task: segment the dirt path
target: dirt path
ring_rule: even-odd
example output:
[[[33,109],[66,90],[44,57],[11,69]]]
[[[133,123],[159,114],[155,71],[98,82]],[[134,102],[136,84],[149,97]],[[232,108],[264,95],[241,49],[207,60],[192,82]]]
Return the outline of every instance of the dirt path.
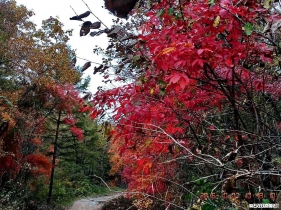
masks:
[[[78,200],[74,202],[72,206],[69,210],[100,210],[104,204],[106,202],[117,197],[122,195],[122,193],[114,193],[114,194],[106,196],[104,196],[93,198],[87,198]]]

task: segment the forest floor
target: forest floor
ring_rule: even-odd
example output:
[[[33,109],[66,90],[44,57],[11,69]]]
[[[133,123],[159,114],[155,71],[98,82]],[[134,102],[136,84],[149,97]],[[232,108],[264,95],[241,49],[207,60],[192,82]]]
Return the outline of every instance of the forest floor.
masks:
[[[72,206],[69,210],[101,210],[102,207],[106,202],[118,197],[122,195],[122,192],[118,192],[105,196],[96,197],[92,198],[88,198],[80,199],[74,202]]]

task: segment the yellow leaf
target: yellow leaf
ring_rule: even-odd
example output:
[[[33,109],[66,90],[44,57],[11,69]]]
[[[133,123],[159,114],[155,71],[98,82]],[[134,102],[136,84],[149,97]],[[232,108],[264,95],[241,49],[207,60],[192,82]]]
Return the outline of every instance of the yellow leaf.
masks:
[[[219,25],[220,21],[220,16],[217,16],[214,21],[213,26],[216,27]]]
[[[167,47],[169,48],[164,48],[161,52],[162,55],[164,55],[176,49],[174,48],[176,47]]]
[[[271,1],[273,0],[265,0],[264,3],[264,8],[269,9],[271,4]]]
[[[145,143],[146,148],[147,147],[151,144],[152,140],[146,140]]]
[[[153,87],[150,91],[151,96],[154,92],[154,88]]]

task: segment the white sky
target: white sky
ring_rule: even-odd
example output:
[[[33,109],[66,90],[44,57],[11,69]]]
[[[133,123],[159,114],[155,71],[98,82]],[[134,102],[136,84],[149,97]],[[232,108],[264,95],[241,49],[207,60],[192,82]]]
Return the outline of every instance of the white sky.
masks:
[[[73,29],[73,32],[68,43],[72,46],[72,49],[76,49],[77,58],[78,57],[84,58],[93,62],[100,63],[102,61],[101,57],[93,54],[93,49],[95,45],[97,45],[103,48],[107,48],[107,38],[105,34],[99,35],[101,36],[92,37],[89,35],[80,37],[79,33],[82,22],[78,21],[70,20],[69,18],[76,15],[71,8],[71,7],[75,10],[78,15],[85,12],[89,10],[82,0],[16,0],[17,4],[22,4],[26,6],[29,10],[33,10],[35,14],[31,19],[37,26],[41,25],[42,20],[48,19],[50,16],[54,17],[58,17],[60,21],[64,24],[64,29]],[[111,14],[104,8],[101,7],[105,5],[103,0],[84,0],[94,14],[106,25],[110,27],[112,23],[112,19],[116,18]],[[93,75],[94,66],[99,66],[92,63],[92,66],[84,72],[85,76],[90,74],[91,78],[91,82],[89,90],[92,92],[95,92],[97,87],[104,85],[101,81],[104,80],[102,76],[97,74]],[[92,14],[83,20],[88,20],[94,22],[98,21]],[[76,65],[84,66],[85,60],[77,59]],[[102,30],[104,27],[102,24]]]

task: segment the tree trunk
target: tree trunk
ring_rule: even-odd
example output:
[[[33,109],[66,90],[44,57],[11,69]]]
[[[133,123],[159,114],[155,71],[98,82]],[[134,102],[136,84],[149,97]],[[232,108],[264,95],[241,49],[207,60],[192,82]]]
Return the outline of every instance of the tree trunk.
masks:
[[[57,144],[59,136],[59,129],[61,121],[60,122],[61,116],[61,111],[59,111],[58,116],[56,128],[55,138],[54,141],[54,149],[52,163],[52,168],[50,180],[49,187],[49,191],[47,200],[47,204],[50,204],[51,199],[52,195],[53,186],[54,174],[55,164],[57,152]]]

